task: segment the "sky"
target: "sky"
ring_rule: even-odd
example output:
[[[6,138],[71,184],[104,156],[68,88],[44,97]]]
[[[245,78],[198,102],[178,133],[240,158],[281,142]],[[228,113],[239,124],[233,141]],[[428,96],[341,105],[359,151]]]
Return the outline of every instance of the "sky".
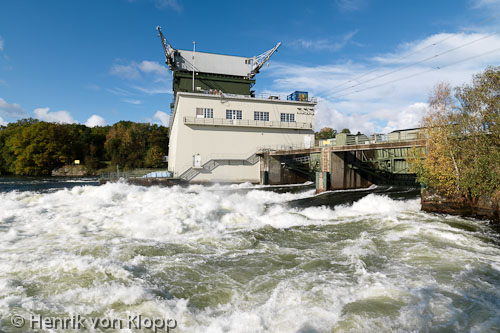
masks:
[[[427,101],[433,86],[442,81],[458,86],[471,82],[472,76],[490,66],[500,66],[500,0],[438,0],[403,1],[397,0],[257,1],[117,0],[95,1],[31,0],[5,0],[0,2],[0,125],[30,117],[52,122],[79,123],[94,126],[110,125],[121,120],[168,125],[172,92],[172,76],[165,64],[163,50],[155,28],[158,24],[174,48],[191,49],[194,40],[198,51],[228,54],[251,57],[268,50],[281,40],[282,45],[256,77],[255,93],[286,95],[296,90],[305,91],[317,99],[315,126],[317,130],[327,126],[338,130],[349,128],[352,132],[377,133],[418,126],[427,106]]]

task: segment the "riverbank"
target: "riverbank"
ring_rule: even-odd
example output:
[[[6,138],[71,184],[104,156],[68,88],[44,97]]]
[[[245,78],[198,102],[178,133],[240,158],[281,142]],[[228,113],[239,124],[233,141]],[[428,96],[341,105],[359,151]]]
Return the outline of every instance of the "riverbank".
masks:
[[[470,217],[490,220],[496,223],[500,223],[500,208],[497,202],[496,202],[491,198],[482,198],[473,203],[468,202],[463,199],[448,198],[437,194],[427,189],[423,189],[421,196],[421,207],[423,211],[429,212],[440,213],[463,216],[464,217]]]
[[[51,175],[51,176],[64,177],[76,177],[95,176],[95,171],[94,173],[88,170],[85,166],[81,165],[66,165],[62,167],[57,169],[52,170]]]

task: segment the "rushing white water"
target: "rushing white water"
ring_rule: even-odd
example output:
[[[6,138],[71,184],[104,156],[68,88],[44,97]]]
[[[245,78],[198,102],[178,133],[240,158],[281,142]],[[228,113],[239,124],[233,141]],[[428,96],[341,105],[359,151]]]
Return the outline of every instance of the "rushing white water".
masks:
[[[176,319],[178,325],[173,332],[328,332],[334,330],[375,331],[399,330],[406,331],[450,330],[487,331],[500,330],[500,246],[495,233],[485,222],[420,212],[419,199],[395,200],[383,194],[369,194],[350,205],[301,207],[287,204],[293,200],[308,200],[314,196],[314,190],[290,193],[277,193],[249,185],[148,188],[116,183],[99,186],[80,186],[48,193],[11,191],[0,195],[0,330],[12,331],[10,319],[15,313],[26,317],[33,313],[61,317],[77,313],[81,315],[119,317],[131,313]]]

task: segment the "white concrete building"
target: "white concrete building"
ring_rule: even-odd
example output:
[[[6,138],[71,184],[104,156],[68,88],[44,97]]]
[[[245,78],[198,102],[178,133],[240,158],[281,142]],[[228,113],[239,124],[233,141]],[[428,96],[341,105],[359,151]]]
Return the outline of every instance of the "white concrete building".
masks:
[[[194,182],[259,182],[261,175],[259,159],[255,154],[260,148],[304,147],[308,148],[314,145],[314,110],[315,102],[256,98],[242,95],[177,92],[173,114],[170,121],[169,170],[177,177]]]

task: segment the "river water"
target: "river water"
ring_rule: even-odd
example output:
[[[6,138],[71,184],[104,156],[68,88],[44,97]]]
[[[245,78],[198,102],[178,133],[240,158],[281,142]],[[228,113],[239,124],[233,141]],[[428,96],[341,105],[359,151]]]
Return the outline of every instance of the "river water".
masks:
[[[96,318],[127,318],[130,314],[175,320],[177,326],[169,332],[324,332],[347,331],[367,332],[390,331],[500,331],[500,242],[497,229],[485,221],[425,213],[420,210],[418,190],[375,187],[368,190],[332,192],[316,196],[312,187],[273,188],[246,184],[160,188],[135,186],[119,183],[96,186],[95,179],[71,180],[0,178],[0,331],[25,332],[34,313],[46,317],[65,318],[77,315]],[[11,322],[15,315],[25,318],[27,325],[16,330]],[[112,332],[101,325],[96,331]]]

